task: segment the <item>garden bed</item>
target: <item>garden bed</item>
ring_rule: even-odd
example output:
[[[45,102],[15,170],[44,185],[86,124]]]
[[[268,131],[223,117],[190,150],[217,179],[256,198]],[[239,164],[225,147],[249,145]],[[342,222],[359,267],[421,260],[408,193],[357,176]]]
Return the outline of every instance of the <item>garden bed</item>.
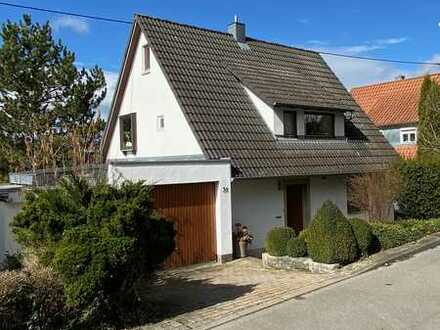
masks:
[[[315,262],[311,258],[307,257],[296,257],[282,256],[278,257],[276,256],[272,256],[267,253],[263,253],[262,258],[263,266],[266,267],[271,268],[288,270],[292,270],[296,269],[309,271],[313,273],[330,273],[334,272],[341,267],[340,264],[328,264]]]

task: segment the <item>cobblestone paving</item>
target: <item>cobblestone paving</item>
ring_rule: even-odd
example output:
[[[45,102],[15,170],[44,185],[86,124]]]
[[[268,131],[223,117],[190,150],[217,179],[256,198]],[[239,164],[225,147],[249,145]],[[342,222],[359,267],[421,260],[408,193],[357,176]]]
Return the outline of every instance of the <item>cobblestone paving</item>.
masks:
[[[155,324],[142,327],[142,329],[184,329],[205,328],[216,323],[232,318],[237,315],[249,312],[276,304],[337,280],[343,277],[342,273],[326,274],[315,274],[299,271],[287,271],[262,268],[261,259],[251,258],[245,258],[225,264],[188,270],[171,271],[162,273],[160,277],[160,281],[147,292],[149,299],[166,308],[164,320]]]

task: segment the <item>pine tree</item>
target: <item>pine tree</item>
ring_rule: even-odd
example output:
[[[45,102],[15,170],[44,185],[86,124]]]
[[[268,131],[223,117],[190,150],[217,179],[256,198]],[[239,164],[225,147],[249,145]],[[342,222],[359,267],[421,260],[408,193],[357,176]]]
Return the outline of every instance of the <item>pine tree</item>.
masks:
[[[99,136],[104,124],[97,116],[97,109],[106,94],[106,85],[103,72],[98,66],[89,70],[83,69],[79,70],[74,64],[76,55],[65,47],[60,39],[55,42],[49,22],[42,25],[33,23],[30,16],[26,15],[17,23],[8,21],[1,26],[0,37],[2,41],[0,49],[0,171],[24,170],[71,165],[73,157],[69,141],[77,132],[85,131],[90,135],[90,129],[77,129],[91,127],[96,138],[91,139],[99,144]]]
[[[423,80],[418,108],[419,121],[418,119],[418,150],[417,155],[419,159],[428,160],[439,159],[440,155],[440,86],[428,76]]]

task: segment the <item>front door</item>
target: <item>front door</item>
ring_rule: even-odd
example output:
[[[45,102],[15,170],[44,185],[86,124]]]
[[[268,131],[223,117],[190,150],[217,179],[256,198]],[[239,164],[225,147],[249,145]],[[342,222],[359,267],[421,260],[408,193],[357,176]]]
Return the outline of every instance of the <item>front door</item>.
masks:
[[[295,230],[297,234],[304,229],[303,215],[304,211],[303,201],[304,185],[288,185],[286,191],[287,216],[287,226]]]

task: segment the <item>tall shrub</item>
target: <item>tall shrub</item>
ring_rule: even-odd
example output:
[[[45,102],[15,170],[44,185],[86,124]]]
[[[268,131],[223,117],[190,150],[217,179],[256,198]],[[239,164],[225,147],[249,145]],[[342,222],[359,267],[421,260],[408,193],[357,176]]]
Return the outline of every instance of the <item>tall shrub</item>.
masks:
[[[41,190],[29,193],[26,197],[22,211],[15,217],[12,227],[19,243],[35,252],[45,264],[54,268],[60,275],[63,281],[68,305],[81,308],[85,310],[103,301],[119,306],[127,301],[133,301],[135,282],[153,270],[171,254],[174,249],[174,230],[172,224],[156,216],[152,204],[150,188],[141,182],[137,183],[126,182],[117,187],[102,183],[92,188],[84,179],[73,178],[63,182],[53,189]]]
[[[440,217],[440,162],[430,161],[409,160],[403,161],[400,165],[400,171],[402,182],[402,190],[398,199],[398,204],[401,212],[405,217],[423,219],[435,218]]]
[[[355,236],[349,221],[345,217],[335,204],[330,201],[326,201],[318,211],[312,223],[303,235],[306,241],[308,253],[314,261],[325,263],[334,263],[347,264],[356,260],[359,254]]]
[[[418,149],[417,154],[419,159],[429,160],[430,159],[438,159],[440,155],[440,86],[427,75],[424,80],[422,85],[418,108],[418,114],[419,118],[418,123],[418,143]]]

